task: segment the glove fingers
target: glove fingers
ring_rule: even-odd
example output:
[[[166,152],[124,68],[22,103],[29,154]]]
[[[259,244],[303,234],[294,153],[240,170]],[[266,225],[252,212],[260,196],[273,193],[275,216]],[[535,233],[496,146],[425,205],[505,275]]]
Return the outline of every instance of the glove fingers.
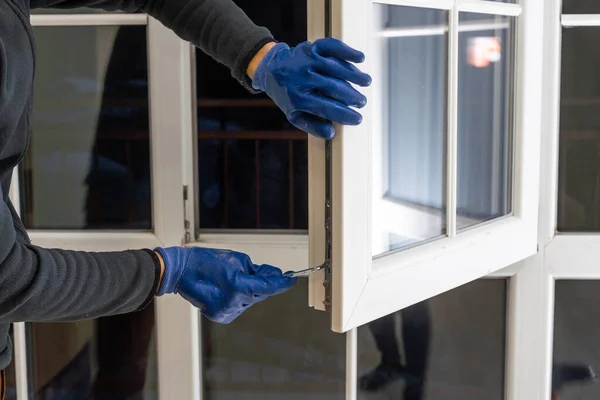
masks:
[[[355,89],[346,81],[332,77],[328,77],[321,75],[317,75],[315,82],[318,91],[325,96],[332,98],[342,103],[347,106],[353,106],[361,108],[365,106],[367,102],[366,97]]]
[[[331,38],[326,38],[315,41],[314,46],[315,49],[318,54],[324,57],[334,57],[356,63],[362,63],[365,59],[364,53],[351,47],[337,39]]]
[[[336,100],[312,93],[306,101],[304,111],[326,119],[327,120],[344,125],[359,125],[362,121],[362,115]]]
[[[301,111],[294,111],[289,118],[290,123],[291,123],[299,129],[312,135],[327,140],[332,139],[335,135],[335,131],[333,125],[328,121],[315,115]]]
[[[358,69],[356,66],[345,61],[333,58],[320,58],[315,67],[316,72],[353,83],[363,87],[369,86],[372,82],[372,78],[367,74]]]
[[[250,269],[254,272],[254,274],[265,277],[275,277],[282,276],[283,273],[282,270],[276,267],[269,265],[265,264],[259,265],[254,264]]]

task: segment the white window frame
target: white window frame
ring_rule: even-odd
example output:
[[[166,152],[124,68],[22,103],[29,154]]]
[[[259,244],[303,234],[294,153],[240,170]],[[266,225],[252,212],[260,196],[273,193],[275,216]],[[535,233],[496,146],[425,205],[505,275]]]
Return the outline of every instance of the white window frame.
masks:
[[[532,335],[535,329],[543,328],[534,343],[530,337],[534,358],[530,361],[542,365],[540,394],[549,399],[552,380],[553,345],[555,293],[555,281],[560,280],[600,280],[600,269],[597,264],[600,257],[600,236],[599,232],[587,233],[561,233],[557,231],[558,212],[560,144],[560,103],[562,44],[562,32],[565,27],[575,29],[600,28],[600,14],[562,14],[562,0],[546,0],[544,59],[544,93],[543,97],[544,135],[542,146],[542,163],[539,236],[540,253],[523,264],[524,268],[537,275],[537,281],[529,283],[528,289],[535,289],[529,297],[539,295],[537,300],[529,298],[529,304],[537,303],[535,313],[532,308],[530,317],[534,320],[525,322],[523,328],[527,335]]]
[[[151,151],[152,203],[153,230],[146,232],[121,231],[43,230],[30,230],[29,234],[33,244],[44,247],[91,251],[108,251],[181,245],[184,239],[183,176],[182,158],[184,130],[189,129],[189,111],[185,108],[188,101],[187,94],[191,85],[189,65],[190,61],[189,46],[158,21],[144,14],[32,14],[31,21],[33,26],[61,27],[66,26],[88,26],[147,25]],[[174,296],[157,297],[155,304],[156,320],[156,337],[158,364],[158,392],[160,398],[199,399],[201,394],[200,376],[198,315],[195,309],[181,298]],[[27,343],[24,324],[20,323],[14,326],[15,344],[15,360],[18,400],[28,399],[28,370]],[[10,196],[18,212],[20,207],[18,173],[14,173]]]
[[[332,294],[332,330],[343,332],[508,266],[537,253],[537,239],[540,135],[541,129],[541,94],[542,22],[535,13],[543,7],[542,0],[530,0],[520,5],[469,0],[429,1],[382,0],[351,2],[347,0],[332,0],[333,35],[372,56],[371,26],[372,3],[378,3],[436,8],[450,11],[450,33],[457,30],[459,12],[480,12],[518,17],[517,42],[517,76],[514,172],[513,214],[456,235],[456,214],[448,213],[447,224],[449,237],[373,259],[371,255],[372,155],[374,121],[373,112],[377,101],[371,94],[377,88],[364,90],[372,105],[362,110],[364,118],[363,125],[356,127],[337,127],[338,134],[332,143],[333,175],[332,197],[333,229]],[[454,105],[449,117],[448,182],[456,182],[457,113]],[[458,37],[455,33],[450,41],[449,88],[449,104],[456,104],[458,75],[453,58],[457,55]],[[322,168],[315,168],[316,164],[310,164],[309,179],[315,180],[317,187],[323,181]],[[317,225],[310,231],[311,243],[324,243],[323,230]],[[309,151],[319,158],[323,152],[323,145],[311,140]],[[456,190],[451,190],[446,201],[447,209],[452,210],[456,204]],[[317,205],[325,203],[311,197],[309,211],[319,213]],[[362,68],[372,72],[373,66],[368,57]],[[319,308],[321,297],[312,298],[312,304]],[[313,265],[323,260],[311,259]]]
[[[539,201],[534,213],[540,213],[534,243],[541,249],[535,255],[494,273],[487,278],[509,278],[506,374],[506,400],[550,399],[555,279],[600,280],[600,270],[595,262],[600,254],[600,235],[580,234],[556,235],[557,204],[561,23],[594,26],[600,25],[600,16],[560,16],[561,0],[522,0],[522,18],[532,14],[544,21],[543,33],[540,25],[519,28],[529,39],[520,45],[519,56],[528,48],[531,57],[538,57],[544,66],[541,70],[524,69],[522,79],[529,78],[520,89],[544,94],[526,110],[533,116],[528,120],[533,132],[542,132],[541,151],[520,154],[528,160],[537,160],[541,166],[539,183],[533,186]],[[195,117],[193,85],[193,49],[154,19],[138,15],[132,16],[109,14],[105,15],[33,15],[32,20],[35,25],[55,26],[80,25],[148,24],[151,119],[152,183],[154,233],[59,231],[30,231],[34,243],[43,246],[82,250],[109,250],[182,244],[184,240],[185,220],[195,221],[194,206],[189,200],[184,207],[182,185],[189,185],[190,193],[194,193],[193,139],[197,133],[193,122]],[[202,396],[200,335],[198,311],[176,296],[166,296],[156,301],[158,341],[159,398],[200,400]],[[231,248],[248,253],[253,259],[295,269],[317,265],[323,261],[324,180],[322,175],[310,174],[310,235],[238,234],[219,234],[203,235],[187,245]],[[15,360],[18,400],[28,399],[26,338],[24,324],[15,324]],[[357,357],[357,330],[353,327],[346,335],[346,400],[356,400],[358,396]],[[309,164],[312,171],[324,170],[324,142],[309,137]],[[318,309],[324,297],[322,271],[310,276],[309,301]],[[441,7],[454,10],[451,0],[384,0],[388,4]],[[324,21],[324,10],[322,0],[309,0],[309,21]],[[15,206],[19,206],[18,177],[15,173],[10,196]],[[342,132],[345,139],[336,139],[338,147],[349,147],[351,128]],[[322,28],[314,28],[308,33],[311,40],[322,36]],[[480,2],[463,2],[469,7],[479,7]],[[485,3],[485,7],[505,7],[501,4]],[[172,76],[175,83],[164,80],[164,76]],[[494,253],[486,256],[486,262],[495,257]],[[520,99],[525,102],[526,93],[521,92]],[[374,305],[386,306],[383,301]]]

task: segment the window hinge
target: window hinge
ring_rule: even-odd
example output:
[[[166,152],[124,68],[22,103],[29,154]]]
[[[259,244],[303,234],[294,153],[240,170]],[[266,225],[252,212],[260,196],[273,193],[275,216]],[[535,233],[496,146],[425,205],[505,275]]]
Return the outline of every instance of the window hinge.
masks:
[[[190,243],[191,241],[190,225],[191,226],[189,219],[187,217],[187,212],[188,190],[188,185],[184,185],[183,188],[184,215],[184,243]]]

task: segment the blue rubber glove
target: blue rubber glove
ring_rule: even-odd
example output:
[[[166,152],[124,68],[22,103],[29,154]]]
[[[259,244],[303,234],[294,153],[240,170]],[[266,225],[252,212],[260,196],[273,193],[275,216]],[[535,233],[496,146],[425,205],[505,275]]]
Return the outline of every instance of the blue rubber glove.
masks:
[[[351,63],[360,63],[364,61],[364,54],[333,38],[319,39],[313,43],[305,42],[293,48],[283,43],[279,43],[269,50],[257,67],[253,79],[253,87],[264,92],[271,97],[293,125],[302,130],[320,138],[331,139],[335,134],[332,122],[347,125],[359,125],[362,121],[362,115],[350,107],[363,108],[367,102],[366,97],[353,88],[349,82],[365,87],[371,84],[371,77],[361,71]]]
[[[177,293],[201,310],[202,314],[212,321],[227,324],[231,322],[251,306],[271,296],[285,292],[296,283],[297,279],[283,276],[281,270],[273,266],[253,264],[247,255],[235,251],[201,248],[193,248],[171,247],[156,249],[163,258],[165,265],[164,275],[157,296],[173,293]]]

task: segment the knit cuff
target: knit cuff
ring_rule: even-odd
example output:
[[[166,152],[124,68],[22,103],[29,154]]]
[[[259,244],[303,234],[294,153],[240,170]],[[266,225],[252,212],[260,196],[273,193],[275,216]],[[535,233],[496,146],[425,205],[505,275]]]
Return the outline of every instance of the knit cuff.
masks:
[[[284,43],[278,43],[270,49],[261,61],[256,69],[252,83],[252,87],[257,90],[266,91],[266,86],[268,74],[269,72],[267,67],[270,62],[276,57],[279,52],[285,50],[289,50],[289,46]]]

